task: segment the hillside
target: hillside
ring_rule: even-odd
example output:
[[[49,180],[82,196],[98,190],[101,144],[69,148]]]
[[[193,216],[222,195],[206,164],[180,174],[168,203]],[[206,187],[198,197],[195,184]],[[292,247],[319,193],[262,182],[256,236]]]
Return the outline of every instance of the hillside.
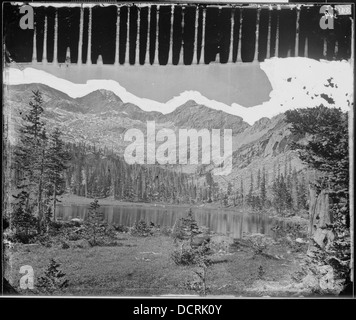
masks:
[[[58,126],[63,132],[66,142],[84,142],[113,150],[121,156],[129,142],[124,142],[124,133],[131,128],[136,128],[146,132],[146,121],[156,120],[156,131],[160,128],[169,128],[175,131],[181,128],[208,129],[232,129],[233,137],[233,169],[231,174],[225,177],[218,177],[214,178],[224,189],[227,185],[230,180],[235,186],[239,185],[241,180],[246,182],[250,179],[251,171],[255,176],[259,169],[265,168],[267,175],[273,177],[273,171],[279,165],[283,169],[287,161],[299,171],[303,166],[293,152],[289,150],[288,143],[294,138],[285,123],[283,114],[270,118],[262,118],[251,125],[243,121],[241,117],[231,115],[219,110],[215,110],[190,100],[185,103],[170,113],[164,114],[154,111],[148,113],[132,103],[124,103],[121,98],[110,91],[101,89],[94,91],[83,97],[77,98],[72,98],[62,92],[42,84],[25,84],[21,85],[8,86],[5,92],[5,113],[8,117],[10,142],[15,142],[17,124],[20,120],[21,111],[28,107],[28,102],[33,90],[40,90],[43,94],[45,117],[51,127]],[[190,165],[186,166],[178,166],[178,169],[188,173],[197,173],[198,166]],[[203,173],[212,170],[213,165],[205,166]]]

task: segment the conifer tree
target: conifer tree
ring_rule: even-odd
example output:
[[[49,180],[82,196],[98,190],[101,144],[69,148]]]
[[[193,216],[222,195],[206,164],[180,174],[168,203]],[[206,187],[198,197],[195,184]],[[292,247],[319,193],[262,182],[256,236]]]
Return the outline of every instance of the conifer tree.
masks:
[[[241,179],[240,186],[240,190],[241,204],[242,208],[244,205],[244,189],[243,180]]]
[[[307,204],[307,187],[304,175],[302,175],[300,182],[298,180],[297,189],[297,194],[298,208],[300,209],[304,209],[304,210],[308,209]]]
[[[254,205],[253,204],[253,175],[251,171],[250,180],[250,185],[249,192],[247,196],[247,204],[250,206]]]
[[[102,217],[98,210],[100,206],[97,199],[94,200],[94,201],[90,203],[90,206],[87,219],[85,223],[86,227],[88,231],[89,239],[90,243],[94,246],[98,244],[98,238],[100,234],[101,228]]]
[[[42,119],[43,109],[43,99],[40,91],[34,91],[29,104],[30,108],[29,111],[22,114],[22,123],[19,132],[19,138],[14,153],[14,162],[17,170],[21,172],[17,187],[20,192],[23,191],[22,196],[27,198],[20,202],[25,206],[24,212],[29,212],[29,210],[36,210],[39,224],[43,216],[43,206],[42,199],[44,182],[46,150],[47,144],[47,136],[45,127],[45,123]],[[40,229],[40,224],[37,228]]]
[[[266,203],[266,180],[265,167],[263,167],[261,180],[260,187],[260,196],[261,206],[264,207]]]
[[[211,172],[207,172],[205,176],[206,177],[206,181],[208,185],[208,202],[212,202],[212,193],[214,193],[213,189],[214,187],[214,182]]]
[[[294,167],[291,177],[291,190],[292,206],[294,210],[298,210],[299,209],[298,202],[298,178],[296,169]]]
[[[260,189],[261,178],[261,174],[260,169],[259,167],[257,174],[257,187],[256,185],[258,191],[259,188]]]
[[[68,161],[70,160],[70,156],[61,137],[62,134],[59,128],[55,128],[53,132],[50,135],[49,140],[49,144],[47,160],[48,172],[48,182],[51,186],[50,190],[52,191],[52,208],[53,220],[56,221],[56,205],[58,200],[57,197],[63,191],[65,180],[64,176],[64,172],[68,167]]]
[[[346,280],[345,284],[350,284],[351,278],[350,254],[351,254],[350,246],[351,240],[350,227],[349,192],[349,132],[348,113],[343,111],[339,108],[329,108],[321,105],[313,108],[290,110],[286,112],[286,121],[292,124],[291,129],[292,133],[306,138],[306,143],[293,142],[292,148],[298,151],[300,159],[311,168],[318,171],[320,178],[317,178],[315,184],[318,191],[323,189],[327,191],[332,201],[333,205],[329,207],[332,223],[326,226],[327,230],[332,232],[333,236],[324,249],[320,249],[319,255],[321,261],[316,261],[318,264],[325,263],[333,267],[336,277]]]

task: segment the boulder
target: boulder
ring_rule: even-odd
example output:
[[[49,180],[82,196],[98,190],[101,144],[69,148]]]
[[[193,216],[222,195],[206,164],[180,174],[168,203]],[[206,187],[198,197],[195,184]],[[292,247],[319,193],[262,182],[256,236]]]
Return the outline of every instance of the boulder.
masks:
[[[303,244],[308,242],[306,241],[305,241],[301,238],[296,238],[296,240],[294,240],[298,243]]]
[[[322,248],[324,248],[327,244],[328,242],[333,241],[334,237],[334,234],[329,230],[318,228],[315,232],[313,238],[314,241]]]
[[[191,246],[193,247],[197,247],[201,246],[210,242],[210,240],[211,240],[209,235],[205,235],[201,234],[194,237],[193,238],[191,242]]]
[[[318,251],[317,247],[312,245],[311,245],[308,250],[307,252],[307,256],[311,257],[311,258],[315,257]]]
[[[318,271],[323,275],[330,273],[330,274],[333,273],[333,268],[329,265],[324,265],[320,267],[318,267]]]
[[[320,278],[319,285],[321,289],[326,291],[330,291],[334,289],[334,279],[333,274],[327,273],[327,274]]]
[[[306,288],[310,289],[314,289],[319,287],[319,282],[317,277],[311,274],[308,274],[303,280],[303,284]]]
[[[331,291],[335,290],[335,286],[334,273],[333,268],[329,265],[324,265],[317,268],[317,269],[321,276],[319,281],[319,285],[321,289],[327,291]]]
[[[83,223],[83,219],[78,218],[74,218],[69,221],[80,224]]]

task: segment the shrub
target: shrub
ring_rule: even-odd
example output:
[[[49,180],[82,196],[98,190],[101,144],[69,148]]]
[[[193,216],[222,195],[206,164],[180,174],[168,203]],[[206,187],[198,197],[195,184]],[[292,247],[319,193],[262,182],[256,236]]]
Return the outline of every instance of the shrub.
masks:
[[[200,292],[204,295],[206,295],[207,289],[206,284],[207,272],[208,268],[211,264],[211,261],[205,256],[200,256],[199,259],[198,266],[199,268],[193,272],[198,275],[201,283]]]
[[[35,240],[34,242],[40,243],[42,245],[46,247],[51,247],[52,245],[52,241],[51,237],[47,234],[42,234],[40,235],[39,235],[34,238]]]
[[[200,246],[196,248],[192,248],[190,241],[182,241],[174,250],[171,255],[172,258],[174,262],[178,265],[195,265],[199,264],[203,257],[208,255],[212,252],[208,244],[203,244]]]
[[[252,246],[254,253],[255,257],[257,255],[263,254],[265,251],[267,247],[267,243],[265,241],[264,242],[262,237],[255,237],[250,240],[252,244]]]
[[[30,243],[31,241],[37,233],[38,222],[37,218],[33,216],[33,215],[26,207],[24,203],[25,199],[21,199],[19,203],[15,204],[11,216],[11,228],[14,233],[12,240],[15,242],[20,242],[26,244]]]
[[[98,211],[100,207],[97,199],[90,203],[90,206],[87,219],[83,224],[79,221],[73,220],[66,224],[70,227],[64,231],[64,238],[70,241],[77,241],[83,239],[87,240],[91,246],[97,246],[116,245],[114,240],[116,237],[115,226],[108,225],[107,223],[103,222],[103,218],[102,213]],[[77,227],[73,233],[71,230],[72,227]]]
[[[204,238],[198,239],[193,237],[203,232],[199,228],[197,223],[193,217],[192,209],[190,209],[186,217],[180,219],[173,229],[173,236],[176,247],[171,255],[172,260],[178,265],[193,265],[197,267],[194,272],[199,278],[200,283],[198,284],[195,282],[192,287],[195,290],[199,290],[204,295],[206,295],[206,278],[207,270],[211,263],[209,256],[212,252],[209,242],[210,238],[206,239]]]
[[[89,209],[87,221],[85,223],[86,235],[87,233],[88,241],[94,246],[95,246],[102,230],[101,224],[102,220],[102,217],[98,210],[100,206],[97,199],[94,200],[94,201],[90,203],[90,207]]]
[[[68,285],[68,281],[65,277],[65,273],[63,272],[59,269],[60,265],[60,264],[53,259],[51,259],[49,264],[46,269],[43,276],[40,277],[37,282],[37,287],[41,292],[49,294],[53,294],[54,292],[59,291],[66,287]]]
[[[131,234],[137,236],[148,236],[153,234],[152,226],[147,225],[147,223],[143,220],[139,220],[141,221],[136,222],[133,227],[131,231]]]
[[[68,240],[71,241],[76,241],[81,239],[79,238],[81,238],[79,234],[73,232],[68,235]]]
[[[56,221],[52,221],[48,224],[50,224],[50,228],[51,228],[56,231],[59,231],[64,225],[65,224]]]
[[[266,255],[266,252],[269,246],[273,244],[273,239],[261,234],[252,234],[247,237],[247,240],[253,250],[254,255],[253,256],[254,259],[257,255]]]
[[[183,286],[189,290],[193,290],[199,292],[202,290],[202,285],[201,281],[199,277],[197,279],[196,277],[188,280],[187,279]]]
[[[258,279],[263,279],[266,272],[265,271],[265,270],[261,264],[258,269]]]
[[[165,236],[171,236],[172,234],[172,229],[170,227],[164,226],[160,228],[160,233]]]
[[[116,232],[115,228],[111,225],[107,224],[102,224],[103,232],[103,237],[107,238],[112,239],[116,238]]]
[[[129,232],[129,227],[122,225],[118,225],[115,224],[111,226],[113,227],[115,231],[123,233],[124,232]]]
[[[197,234],[201,233],[197,224],[196,220],[194,219],[192,209],[189,209],[187,216],[179,219],[173,228],[172,235],[175,241],[180,240],[192,239]]]
[[[180,245],[175,248],[171,255],[171,257],[176,264],[179,265],[191,265],[196,264],[197,260],[197,250],[192,248],[190,245],[190,241],[183,241]]]
[[[26,232],[14,232],[8,234],[7,239],[11,242],[17,242],[25,244],[28,244],[33,242],[36,236],[36,233],[32,233],[30,234]]]
[[[70,247],[68,243],[64,241],[62,243],[62,249],[68,249]]]
[[[74,227],[79,227],[83,224],[79,221],[75,220],[70,220],[72,221],[68,222],[69,226]]]

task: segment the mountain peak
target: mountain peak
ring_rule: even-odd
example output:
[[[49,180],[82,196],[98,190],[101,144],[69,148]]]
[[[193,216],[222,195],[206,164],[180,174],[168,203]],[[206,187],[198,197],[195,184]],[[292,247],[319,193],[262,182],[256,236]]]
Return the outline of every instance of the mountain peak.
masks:
[[[109,90],[103,89],[100,89],[96,90],[81,98],[88,97],[99,96],[105,99],[110,99],[117,102],[122,102],[122,100],[113,92]]]
[[[116,94],[109,90],[103,89],[97,89],[82,97],[76,99],[79,103],[85,106],[84,109],[86,113],[98,113],[116,110],[118,111],[123,104],[123,102]]]
[[[190,108],[198,105],[198,104],[195,100],[191,99],[189,100],[188,100],[183,104],[178,108]]]

